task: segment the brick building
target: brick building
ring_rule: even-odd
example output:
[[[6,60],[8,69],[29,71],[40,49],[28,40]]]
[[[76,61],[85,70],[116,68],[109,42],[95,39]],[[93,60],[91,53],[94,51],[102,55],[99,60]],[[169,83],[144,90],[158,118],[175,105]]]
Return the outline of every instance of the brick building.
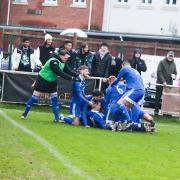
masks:
[[[104,0],[98,1],[100,0],[38,0],[34,1],[28,0],[1,0],[0,13],[0,24],[6,24],[36,26],[46,27],[69,28],[80,28],[87,29],[90,20],[91,29],[101,30],[102,26],[103,16],[104,4]],[[92,12],[90,7],[92,1]],[[9,19],[8,16],[8,6],[9,8]],[[11,2],[9,6],[8,2]]]

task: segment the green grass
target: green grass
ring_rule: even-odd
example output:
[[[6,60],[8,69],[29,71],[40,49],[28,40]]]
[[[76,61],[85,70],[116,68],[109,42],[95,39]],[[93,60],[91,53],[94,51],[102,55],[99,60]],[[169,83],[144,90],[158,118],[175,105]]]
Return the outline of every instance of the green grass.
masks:
[[[176,119],[160,118],[156,119],[157,123],[158,132],[154,134],[140,133],[115,133],[108,131],[93,128],[87,129],[83,127],[73,127],[69,125],[59,124],[52,123],[53,116],[49,107],[41,108],[35,107],[34,111],[30,112],[28,120],[24,121],[19,118],[22,112],[18,110],[19,106],[15,107],[2,104],[0,106],[3,111],[19,123],[31,130],[45,139],[56,148],[73,164],[95,179],[106,179],[110,180],[119,179],[150,179],[154,180],[167,179],[180,179],[180,142],[180,122]],[[63,163],[58,161],[46,148],[41,145],[33,138],[22,132],[0,116],[0,179],[54,179],[71,180],[83,178],[75,174],[69,169],[65,167]],[[19,108],[23,111],[23,106]]]

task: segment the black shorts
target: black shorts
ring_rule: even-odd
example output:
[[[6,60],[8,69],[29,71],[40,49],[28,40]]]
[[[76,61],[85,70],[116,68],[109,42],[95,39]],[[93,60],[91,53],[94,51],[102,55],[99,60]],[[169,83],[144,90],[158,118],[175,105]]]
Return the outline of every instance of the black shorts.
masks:
[[[38,75],[37,79],[35,83],[34,90],[39,92],[46,93],[52,93],[57,92],[57,81],[55,81],[51,82],[47,81],[40,76]]]

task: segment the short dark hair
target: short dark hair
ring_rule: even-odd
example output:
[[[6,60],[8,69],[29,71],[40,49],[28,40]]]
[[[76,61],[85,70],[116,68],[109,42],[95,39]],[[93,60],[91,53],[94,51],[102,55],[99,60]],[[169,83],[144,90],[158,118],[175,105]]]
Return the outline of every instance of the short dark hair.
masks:
[[[23,38],[23,42],[28,41],[30,41],[30,39],[26,37],[27,38]]]
[[[89,68],[85,65],[80,66],[78,69],[80,70],[78,71],[87,69]]]
[[[105,46],[109,48],[109,46],[106,42],[102,42],[100,46],[100,47]]]
[[[96,91],[95,89],[92,93],[92,96],[97,96],[95,97],[99,96],[103,96],[103,92],[96,89]]]
[[[68,40],[67,40],[63,43],[65,44],[69,44],[69,43],[73,44],[72,41]]]
[[[101,100],[92,99],[92,102],[97,105],[98,104],[100,103],[101,105]]]

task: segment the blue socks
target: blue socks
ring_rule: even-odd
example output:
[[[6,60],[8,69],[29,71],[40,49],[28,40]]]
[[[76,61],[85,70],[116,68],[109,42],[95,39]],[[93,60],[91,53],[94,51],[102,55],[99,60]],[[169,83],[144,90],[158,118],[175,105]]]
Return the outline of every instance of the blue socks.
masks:
[[[40,98],[38,96],[32,95],[30,99],[28,101],[26,105],[24,113],[26,117],[31,108],[33,104],[38,102],[38,98]]]
[[[58,97],[59,96],[55,95],[51,97],[52,103],[52,105],[54,116],[55,121],[58,121],[59,119],[59,108]]]

